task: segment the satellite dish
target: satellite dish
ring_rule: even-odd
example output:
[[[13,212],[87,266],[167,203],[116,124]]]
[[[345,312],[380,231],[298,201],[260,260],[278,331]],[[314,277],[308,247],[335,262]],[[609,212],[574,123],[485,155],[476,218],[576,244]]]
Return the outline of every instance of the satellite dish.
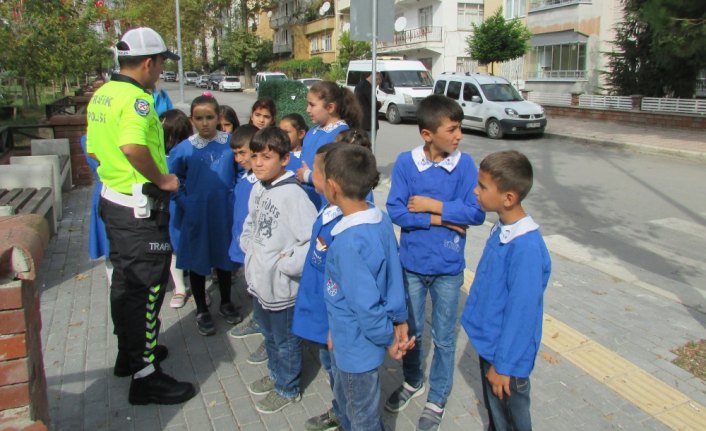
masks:
[[[349,23],[351,22],[346,22],[343,26],[342,30],[345,32],[351,31],[350,30],[351,24]]]
[[[394,25],[394,30],[398,32],[404,31],[406,27],[407,23],[407,21],[405,17],[400,17],[395,20]]]
[[[320,11],[321,15],[322,15],[329,11],[331,7],[331,3],[328,1],[327,1],[323,3],[320,9]]]
[[[272,17],[273,13],[272,11],[268,11],[267,13],[267,17],[270,18]]]

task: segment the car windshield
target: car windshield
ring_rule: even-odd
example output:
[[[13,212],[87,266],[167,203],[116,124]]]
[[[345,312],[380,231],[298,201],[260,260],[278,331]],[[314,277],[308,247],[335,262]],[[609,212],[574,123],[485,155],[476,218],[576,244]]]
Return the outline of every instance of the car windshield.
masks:
[[[267,78],[267,80],[285,80],[286,78],[286,76],[282,75],[269,75]]]
[[[482,84],[481,86],[485,95],[488,100],[501,102],[520,101],[524,100],[513,86],[509,84]]]
[[[226,77],[225,80],[227,82],[239,82],[239,78],[235,77]]]
[[[383,72],[383,75],[386,74],[393,85],[401,87],[432,87],[433,81],[428,71],[423,71],[409,70],[407,71],[393,71]]]
[[[220,81],[224,79],[224,76],[222,75],[214,75],[210,78],[215,81]]]

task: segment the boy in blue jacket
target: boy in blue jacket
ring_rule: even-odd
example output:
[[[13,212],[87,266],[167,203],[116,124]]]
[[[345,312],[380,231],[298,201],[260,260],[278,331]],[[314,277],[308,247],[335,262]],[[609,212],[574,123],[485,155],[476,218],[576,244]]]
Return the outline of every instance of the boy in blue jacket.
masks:
[[[399,322],[405,322],[407,318],[404,287],[394,232],[389,218],[379,209],[365,201],[366,194],[377,184],[379,176],[373,154],[367,149],[351,145],[343,145],[328,152],[325,157],[325,195],[329,202],[339,207],[344,216],[331,232],[335,239],[329,247],[325,270],[326,284],[324,293],[330,330],[328,342],[335,366],[334,396],[342,410],[344,430],[374,431],[383,429],[380,414],[380,383],[378,368],[383,363],[386,347],[392,357],[398,358],[414,344],[414,339],[398,339],[394,326]]]
[[[463,283],[465,232],[468,226],[482,224],[485,217],[473,193],[477,178],[477,171],[472,156],[460,152],[457,148],[462,137],[461,126],[463,111],[453,99],[439,95],[431,95],[420,102],[417,112],[420,134],[425,144],[399,155],[392,171],[392,182],[387,202],[387,209],[393,222],[401,227],[400,246],[400,258],[404,271],[405,287],[409,296],[409,330],[417,339],[416,347],[405,356],[403,362],[404,383],[387,399],[385,407],[388,411],[397,412],[406,408],[412,398],[422,395],[425,391],[421,337],[423,333],[426,297],[429,292],[432,299],[432,336],[434,350],[429,379],[430,388],[425,407],[418,423],[418,430],[426,431],[438,429],[453,382],[454,359],[456,344],[456,313],[460,289]]]
[[[478,182],[475,193],[483,210],[498,213],[500,219],[493,227],[478,265],[474,281],[460,321],[479,356],[484,399],[489,416],[489,430],[531,430],[529,377],[541,342],[543,307],[543,297],[551,272],[551,260],[538,226],[524,211],[521,202],[531,189],[533,178],[532,166],[524,155],[516,151],[504,151],[491,154],[481,162]]]

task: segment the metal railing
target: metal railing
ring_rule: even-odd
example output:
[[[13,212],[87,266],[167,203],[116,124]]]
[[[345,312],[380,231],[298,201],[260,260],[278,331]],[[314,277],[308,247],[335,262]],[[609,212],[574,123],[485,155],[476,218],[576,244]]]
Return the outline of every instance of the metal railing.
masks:
[[[693,114],[706,115],[706,100],[702,99],[690,99],[668,98],[661,98],[643,97],[641,103],[641,110],[655,112],[671,112],[685,114]]]
[[[273,53],[282,53],[291,52],[292,50],[292,44],[290,43],[280,43],[278,44],[274,44],[273,47]]]
[[[530,4],[530,12],[532,11],[545,9],[563,6],[574,4],[591,4],[593,0],[532,0]]]
[[[613,96],[591,95],[583,94],[579,96],[579,107],[624,110],[632,110],[632,97],[628,96]]]
[[[560,93],[538,92],[532,91],[528,93],[527,100],[540,104],[546,104],[556,106],[571,106],[572,101],[572,97],[570,93]]]
[[[390,47],[407,45],[419,43],[432,42],[442,42],[442,27],[432,26],[426,26],[399,32],[395,32],[393,38],[393,42],[379,42],[378,47]]]
[[[528,79],[586,79],[586,70],[542,70],[540,71],[530,72],[528,75]]]

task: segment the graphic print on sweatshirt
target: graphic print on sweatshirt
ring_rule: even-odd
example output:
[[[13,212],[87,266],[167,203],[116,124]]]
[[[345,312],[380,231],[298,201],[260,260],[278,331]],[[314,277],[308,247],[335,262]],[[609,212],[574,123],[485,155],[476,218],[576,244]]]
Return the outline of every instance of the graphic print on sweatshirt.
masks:
[[[272,201],[271,197],[263,197],[258,203],[259,210],[257,215],[257,219],[255,225],[255,232],[252,240],[262,246],[266,240],[271,238],[279,223],[278,220],[280,216],[281,212]]]

